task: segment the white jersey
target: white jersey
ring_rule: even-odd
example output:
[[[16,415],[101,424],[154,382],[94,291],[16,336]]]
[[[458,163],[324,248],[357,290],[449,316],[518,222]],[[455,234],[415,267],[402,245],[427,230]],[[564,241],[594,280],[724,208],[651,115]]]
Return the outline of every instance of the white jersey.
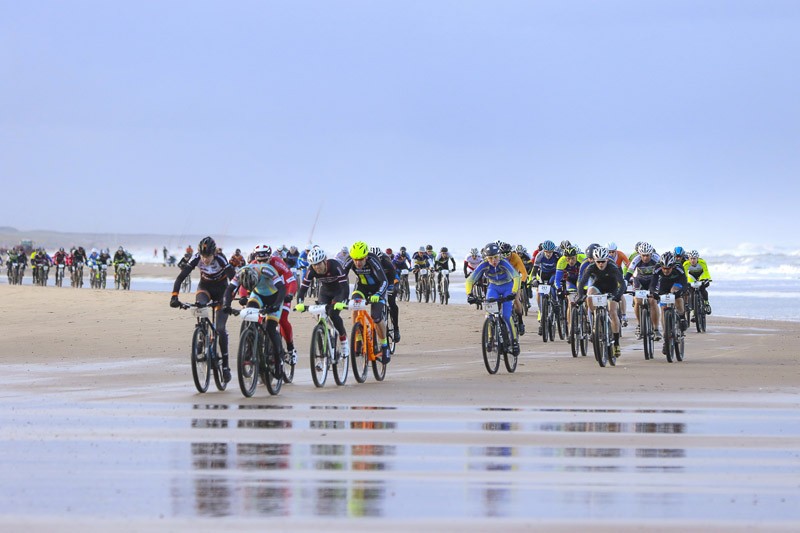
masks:
[[[468,274],[475,270],[479,264],[480,265],[483,260],[480,255],[475,256],[469,255],[465,258],[464,262],[466,265]]]

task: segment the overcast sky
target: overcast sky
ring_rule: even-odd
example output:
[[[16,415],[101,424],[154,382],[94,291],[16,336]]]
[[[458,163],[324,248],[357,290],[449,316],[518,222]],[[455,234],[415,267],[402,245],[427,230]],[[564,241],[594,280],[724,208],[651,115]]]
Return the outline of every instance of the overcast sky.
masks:
[[[3,188],[0,226],[85,232],[262,235],[270,241],[305,242],[321,205],[315,241],[343,243],[361,239],[387,246],[447,245],[459,249],[499,238],[532,246],[544,239],[631,243],[641,240],[699,248],[730,247],[745,241],[798,245],[795,206],[800,198],[800,1],[612,1],[265,1],[0,1],[0,178]]]

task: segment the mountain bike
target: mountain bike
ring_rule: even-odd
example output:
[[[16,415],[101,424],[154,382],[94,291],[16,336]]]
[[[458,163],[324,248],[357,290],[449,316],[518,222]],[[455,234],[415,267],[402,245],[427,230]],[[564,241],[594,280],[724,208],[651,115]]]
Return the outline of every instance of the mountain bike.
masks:
[[[83,269],[84,263],[79,261],[79,262],[73,264],[71,271],[71,286],[75,288],[81,288],[83,285]]]
[[[521,295],[520,300],[523,307],[523,311],[525,316],[527,316],[531,306],[529,290],[528,286],[527,281],[521,286],[520,291]]]
[[[410,297],[410,289],[408,279],[409,273],[409,269],[402,269],[400,272],[400,277],[398,287],[398,294],[397,299],[400,301],[409,301]]]
[[[117,265],[117,270],[115,280],[115,289],[130,290],[130,265],[126,263],[121,263]]]
[[[633,294],[635,298],[643,300],[639,310],[639,316],[640,336],[643,343],[645,360],[653,359],[654,355],[654,333],[652,324],[649,300],[649,291],[639,289],[629,293]]]
[[[280,351],[272,345],[267,329],[265,316],[267,310],[252,307],[248,307],[238,312],[243,321],[237,358],[237,370],[240,389],[245,397],[250,397],[255,393],[259,376],[271,395],[279,395],[284,379],[284,362],[280,355]]]
[[[192,315],[197,319],[192,339],[191,365],[194,383],[198,392],[205,393],[208,389],[210,375],[213,369],[215,385],[219,391],[224,391],[227,385],[223,378],[222,361],[217,352],[217,334],[215,326],[216,312],[219,302],[210,302],[206,304],[181,304],[181,309],[192,309]]]
[[[509,295],[501,298],[487,298],[482,302],[485,309],[486,315],[482,330],[482,353],[485,366],[490,375],[496,374],[499,368],[501,355],[503,357],[505,366],[509,373],[513,373],[517,368],[518,356],[513,354],[511,333],[502,314],[502,304],[507,301],[512,301],[516,295]]]
[[[694,281],[690,286],[690,291],[687,298],[685,298],[685,313],[687,322],[691,320],[695,325],[697,333],[706,332],[706,306],[702,296],[701,288],[705,288],[709,286],[710,280]],[[693,317],[690,315],[692,310],[695,312]]]
[[[46,264],[42,264],[37,266],[37,277],[36,284],[42,286],[46,286],[48,281],[49,275],[50,266]]]
[[[560,292],[554,289],[551,293],[551,302],[552,304],[551,309],[554,311],[556,327],[560,340],[564,340],[566,337],[568,332],[567,323],[567,306],[568,308],[567,299]]]
[[[353,316],[354,323],[351,331],[350,342],[351,346],[350,353],[354,377],[358,383],[365,383],[368,369],[371,364],[375,380],[384,381],[387,363],[383,362],[381,348],[378,344],[377,333],[377,327],[370,313],[370,304],[362,300],[349,300],[346,308],[354,311]]]
[[[671,293],[660,296],[660,305],[664,318],[664,341],[667,349],[666,352],[667,361],[671,363],[675,360],[679,361],[684,361],[684,333],[680,328],[678,314],[675,305],[675,295]]]
[[[8,263],[8,272],[7,270],[9,284],[13,285],[18,284],[22,284],[22,280],[24,271],[24,265],[18,262]]]
[[[430,294],[430,302],[435,304],[437,297],[437,292],[436,271],[432,268],[428,270],[429,279],[428,282],[428,286]]]
[[[439,271],[440,277],[438,285],[439,287],[440,303],[447,305],[449,300],[449,270],[444,269]]]
[[[314,315],[317,321],[311,335],[310,358],[310,368],[313,382],[318,389],[325,385],[329,369],[333,370],[334,378],[337,385],[341,386],[346,383],[349,372],[349,366],[348,357],[342,355],[338,333],[329,314],[329,305],[314,305],[307,307],[307,311]]]
[[[599,365],[604,368],[609,362],[611,366],[615,366],[616,358],[613,353],[613,337],[611,320],[608,309],[609,294],[595,294],[589,296],[594,306],[593,313],[594,317],[593,340],[593,345],[595,357]]]
[[[429,278],[427,269],[419,269],[417,276],[417,282],[415,285],[415,290],[418,302],[422,302],[423,298],[426,303],[430,300],[430,290],[428,284]]]
[[[62,263],[56,265],[56,271],[55,284],[58,288],[63,286],[63,282],[66,265]]]
[[[590,325],[588,321],[587,309],[585,302],[576,303],[578,299],[577,293],[573,292],[568,295],[569,301],[573,304],[570,316],[570,326],[568,334],[568,338],[573,357],[578,357],[579,351],[582,356],[586,356],[590,335]]]
[[[551,298],[551,293],[553,288],[550,284],[542,283],[537,286],[537,292],[541,298],[541,318],[540,323],[542,327],[542,336],[543,342],[554,341],[556,328],[556,312],[553,308],[553,304]]]

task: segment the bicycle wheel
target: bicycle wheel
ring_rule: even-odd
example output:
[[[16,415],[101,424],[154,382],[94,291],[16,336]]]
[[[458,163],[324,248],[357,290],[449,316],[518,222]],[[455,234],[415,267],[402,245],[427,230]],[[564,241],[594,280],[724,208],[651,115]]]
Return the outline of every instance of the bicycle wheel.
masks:
[[[674,314],[674,310],[665,311],[664,339],[667,347],[667,359],[669,363],[673,363],[675,354],[674,351],[675,347],[674,340],[674,328],[675,324]]]
[[[338,333],[334,330],[330,336],[330,346],[331,346],[333,361],[333,372],[335,381],[337,385],[341,386],[345,384],[347,380],[349,372],[349,362],[348,358],[343,358],[341,355],[340,349],[337,349],[338,343]]]
[[[253,328],[248,327],[241,333],[240,338],[237,360],[237,367],[238,379],[241,392],[246,397],[252,397],[255,392],[258,382],[258,358],[257,335]]]
[[[210,377],[210,367],[207,358],[207,349],[206,351],[207,337],[206,332],[201,326],[196,327],[193,335],[192,344],[191,364],[193,377],[196,388],[200,393],[205,393],[208,388]]]
[[[395,333],[395,329],[394,324],[391,318],[387,313],[384,319],[386,322],[386,328],[387,340],[391,354],[394,354],[396,348]]]
[[[606,333],[605,339],[605,343],[607,358],[608,361],[611,366],[615,366],[616,362],[616,357],[614,354],[613,331],[610,317],[608,313],[605,313],[606,317],[605,333]]]
[[[357,321],[353,326],[351,333],[350,340],[351,345],[350,354],[354,376],[358,383],[364,383],[366,379],[369,361],[367,354],[368,347],[368,343],[364,337],[363,325]]]
[[[550,311],[549,302],[549,298],[543,295],[542,297],[541,314],[541,319],[540,323],[542,327],[542,338],[543,342],[548,342],[549,332],[549,315]]]
[[[324,328],[320,323],[314,329],[312,333],[310,349],[310,368],[313,382],[316,387],[320,388],[324,386],[326,381],[329,367]]]
[[[405,298],[405,302],[410,300],[410,287],[408,282],[408,278],[409,277],[405,276],[402,283],[403,285],[404,294]]]
[[[296,365],[291,363],[291,354],[288,350],[284,352],[285,354],[283,364],[282,362],[283,380],[284,384],[291,384],[293,381]]]
[[[595,347],[595,353],[598,364],[602,367],[606,366],[608,362],[607,340],[606,323],[605,313],[601,312],[601,308],[595,310],[595,327],[594,331]]]
[[[509,373],[514,373],[516,369],[518,362],[518,356],[513,354],[513,349],[509,349],[505,351],[504,356],[503,354],[504,364],[506,368]],[[505,322],[501,323],[502,332],[503,336],[511,340],[511,333],[507,329]]]
[[[417,282],[415,284],[415,291],[417,299],[417,301],[421,303],[422,302],[423,294],[424,290],[422,278],[418,278]]]
[[[279,348],[274,346],[270,341],[266,340],[263,344],[264,348],[261,354],[265,363],[267,378],[265,382],[270,395],[276,395],[280,392],[283,382],[283,360],[279,352]],[[261,337],[267,339],[268,335],[262,332]]]
[[[685,350],[684,352],[685,345],[684,343],[685,337],[684,332],[680,332],[679,328],[675,328],[678,330],[674,347],[675,356],[678,362],[684,361]]]
[[[494,375],[498,370],[500,361],[499,344],[502,340],[496,337],[494,318],[488,317],[485,321],[483,326],[482,341],[482,348],[484,364],[489,374]]]
[[[573,309],[571,314],[570,323],[570,327],[568,335],[572,356],[576,359],[578,357],[580,341],[580,317],[577,309]]]
[[[640,333],[642,338],[645,357],[646,361],[654,358],[654,343],[651,319],[650,317],[649,308],[643,306],[640,319]]]
[[[209,360],[213,362],[212,367],[214,379],[217,390],[224,391],[227,386],[227,382],[224,380],[222,364],[222,360],[218,353],[216,341],[208,347],[208,354]]]
[[[591,325],[587,316],[585,307],[581,305],[580,310],[580,343],[581,355],[585,357],[588,351],[591,328]]]
[[[386,369],[386,364],[382,360],[382,353],[381,356],[377,357],[371,361],[372,370],[374,376],[377,381],[383,381],[385,377]],[[377,335],[376,331],[377,330],[373,329],[372,333],[372,346],[378,346]]]
[[[706,322],[707,322],[706,318],[707,316],[705,310],[705,306],[701,304],[700,310],[696,315],[696,326],[699,332],[706,332]]]

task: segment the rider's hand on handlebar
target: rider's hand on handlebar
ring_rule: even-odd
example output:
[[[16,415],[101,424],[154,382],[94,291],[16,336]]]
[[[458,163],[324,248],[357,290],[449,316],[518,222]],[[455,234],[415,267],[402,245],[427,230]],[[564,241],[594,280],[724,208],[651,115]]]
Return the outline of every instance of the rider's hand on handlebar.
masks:
[[[278,304],[274,304],[267,306],[263,308],[270,314],[274,313],[281,309],[282,305],[281,303],[276,303]]]
[[[335,309],[333,310],[340,311],[346,309],[347,305],[343,302],[336,302],[333,307]]]
[[[475,304],[479,302],[479,299],[473,295],[471,294],[467,296],[467,300],[468,304]]]
[[[230,305],[225,305],[224,307],[223,305],[222,312],[227,315],[233,314],[232,313],[233,311]]]
[[[178,308],[181,307],[181,303],[178,298],[177,296],[172,296],[170,300],[170,307],[174,308]]]
[[[371,303],[378,303],[380,300],[380,295],[376,294],[372,294],[369,299]]]
[[[248,302],[248,298],[246,297],[240,297],[238,301],[241,306],[246,306]]]
[[[301,303],[297,303],[299,304],[295,305],[294,310],[297,312],[304,312],[306,308],[305,304]]]

